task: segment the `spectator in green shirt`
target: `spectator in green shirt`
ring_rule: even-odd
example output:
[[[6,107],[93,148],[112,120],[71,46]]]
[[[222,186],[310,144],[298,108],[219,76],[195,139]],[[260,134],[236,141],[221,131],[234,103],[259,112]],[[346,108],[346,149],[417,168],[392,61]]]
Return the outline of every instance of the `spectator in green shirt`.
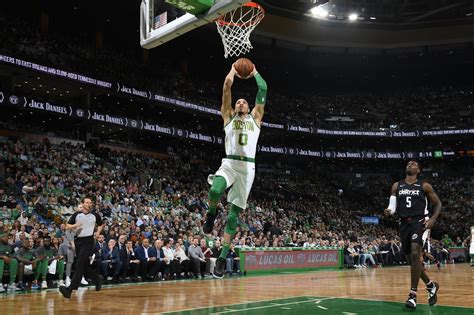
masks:
[[[40,288],[37,283],[39,278],[39,272],[38,267],[40,260],[36,258],[35,251],[31,249],[32,245],[28,239],[24,239],[22,242],[22,247],[15,253],[14,257],[18,260],[19,264],[18,275],[18,282],[22,283],[25,272],[25,269],[30,269],[34,274],[34,279],[32,288],[36,289]]]
[[[445,234],[442,240],[442,244],[443,244],[445,248],[449,248],[449,247],[453,246],[453,242],[451,238],[446,234]]]
[[[12,209],[11,214],[11,218],[14,222],[15,221],[20,217],[22,210],[21,205],[18,204],[15,208]]]
[[[30,201],[26,207],[25,206],[24,213],[25,211],[27,215],[30,216],[32,215],[34,209],[33,202]]]
[[[0,212],[0,220],[11,220],[12,215],[11,210],[4,206]]]
[[[14,284],[18,269],[18,262],[13,256],[14,251],[12,247],[8,243],[8,234],[0,230],[0,284],[4,273],[5,267],[9,268],[9,277],[10,277],[8,286],[7,290],[14,290],[18,291],[22,290],[21,284],[16,288]],[[0,285],[0,292],[5,292],[3,285]]]
[[[51,237],[46,235],[43,239],[43,245],[36,249],[36,255],[39,261],[37,268],[42,277],[42,281],[41,288],[46,289],[48,288],[46,279],[48,270],[51,263],[56,260],[57,268],[56,266],[56,271],[59,277],[59,280],[63,280],[64,272],[64,257],[58,255],[58,250],[53,246],[51,246]]]

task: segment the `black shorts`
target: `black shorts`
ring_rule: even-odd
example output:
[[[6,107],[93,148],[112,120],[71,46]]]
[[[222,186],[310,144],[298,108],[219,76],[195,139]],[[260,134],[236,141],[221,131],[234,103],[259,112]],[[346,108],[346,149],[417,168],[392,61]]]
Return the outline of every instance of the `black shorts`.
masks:
[[[411,251],[411,244],[416,243],[423,247],[423,241],[422,237],[425,230],[424,221],[423,217],[419,219],[415,218],[410,222],[402,222],[400,226],[400,234],[403,252],[407,255],[409,255]]]

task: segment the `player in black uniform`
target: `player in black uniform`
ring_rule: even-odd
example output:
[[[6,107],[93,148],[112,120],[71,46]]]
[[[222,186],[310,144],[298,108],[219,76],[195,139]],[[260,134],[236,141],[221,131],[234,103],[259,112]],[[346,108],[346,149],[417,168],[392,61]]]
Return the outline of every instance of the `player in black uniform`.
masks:
[[[423,241],[422,237],[426,229],[431,229],[441,212],[442,205],[439,198],[429,183],[419,180],[418,176],[421,170],[419,161],[412,160],[408,162],[406,169],[406,178],[392,185],[390,201],[388,208],[384,210],[385,215],[390,215],[396,212],[400,218],[400,235],[402,243],[402,248],[411,266],[411,288],[408,299],[405,305],[407,308],[416,309],[416,302],[417,290],[420,277],[426,285],[429,295],[429,304],[434,305],[437,301],[437,293],[439,289],[439,284],[431,281],[422,266],[422,257]],[[427,220],[428,211],[427,208],[428,202],[427,198],[434,205],[433,216]]]

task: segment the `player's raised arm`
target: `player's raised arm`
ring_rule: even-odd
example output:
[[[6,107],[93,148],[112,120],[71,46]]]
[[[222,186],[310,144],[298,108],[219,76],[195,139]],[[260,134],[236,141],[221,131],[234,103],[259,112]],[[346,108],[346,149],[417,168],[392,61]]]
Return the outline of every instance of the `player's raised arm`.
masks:
[[[430,184],[426,182],[423,183],[423,188],[429,200],[434,204],[433,215],[429,220],[425,222],[425,225],[427,229],[431,229],[437,219],[441,213],[442,205],[441,201]]]
[[[255,106],[251,113],[258,125],[260,126],[264,113],[264,106],[266,101],[267,87],[267,83],[257,71],[255,67],[254,68],[251,74],[255,79],[258,87],[258,90],[255,103]]]
[[[396,212],[397,202],[396,194],[398,187],[398,182],[395,182],[392,186],[391,190],[391,194],[389,204],[389,206],[384,210],[384,214],[388,216],[393,214]]]
[[[232,101],[231,88],[233,84],[234,78],[236,74],[236,71],[233,64],[232,67],[230,71],[227,75],[225,79],[223,87],[223,91],[221,111],[221,115],[224,121],[224,125],[226,125],[230,120],[234,113],[232,106]]]

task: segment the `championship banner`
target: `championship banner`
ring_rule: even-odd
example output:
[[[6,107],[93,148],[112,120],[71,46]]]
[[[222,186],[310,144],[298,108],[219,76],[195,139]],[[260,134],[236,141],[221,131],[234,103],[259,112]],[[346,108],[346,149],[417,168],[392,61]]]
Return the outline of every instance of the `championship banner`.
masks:
[[[276,248],[274,249],[255,250],[241,249],[240,251],[241,267],[245,271],[261,271],[278,269],[282,269],[323,268],[321,267],[328,268],[329,267],[338,268],[342,267],[342,251],[339,249],[316,249],[312,250],[306,249],[296,248],[285,250],[280,250]]]

